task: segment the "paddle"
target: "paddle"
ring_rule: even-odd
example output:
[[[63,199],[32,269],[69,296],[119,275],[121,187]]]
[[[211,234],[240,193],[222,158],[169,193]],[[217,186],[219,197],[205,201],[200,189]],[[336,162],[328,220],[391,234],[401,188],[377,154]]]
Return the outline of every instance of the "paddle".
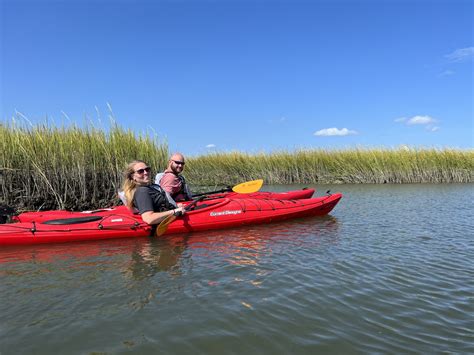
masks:
[[[164,234],[168,228],[168,225],[174,221],[174,220],[178,217],[173,214],[173,215],[168,216],[160,222],[160,223],[156,229],[155,234],[158,237]],[[184,210],[188,211],[192,208],[199,202],[208,196],[202,196],[200,197],[184,207]]]
[[[192,195],[195,197],[199,196],[198,198],[184,208],[187,211],[194,207],[197,202],[201,201],[205,198],[210,194],[233,191],[237,193],[244,194],[253,193],[259,191],[263,184],[263,179],[259,179],[257,180],[249,181],[238,184],[232,187],[229,187],[225,189]],[[160,222],[155,232],[155,236],[159,236],[163,235],[166,231],[169,224],[173,222],[178,216],[170,215]]]
[[[262,179],[258,179],[258,180],[249,181],[238,184],[232,187],[228,187],[224,189],[213,191],[202,193],[194,194],[193,197],[201,196],[211,194],[229,192],[231,191],[242,194],[253,193],[259,191],[263,184],[263,180]]]

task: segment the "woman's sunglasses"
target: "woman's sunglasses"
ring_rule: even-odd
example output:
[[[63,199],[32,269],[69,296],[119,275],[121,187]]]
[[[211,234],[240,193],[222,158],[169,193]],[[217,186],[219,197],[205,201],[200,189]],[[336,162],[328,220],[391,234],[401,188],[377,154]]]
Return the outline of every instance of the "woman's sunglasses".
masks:
[[[135,171],[135,173],[140,174],[138,175],[142,175],[146,172],[149,173],[151,172],[151,168],[149,167],[145,167],[147,168],[142,168]]]

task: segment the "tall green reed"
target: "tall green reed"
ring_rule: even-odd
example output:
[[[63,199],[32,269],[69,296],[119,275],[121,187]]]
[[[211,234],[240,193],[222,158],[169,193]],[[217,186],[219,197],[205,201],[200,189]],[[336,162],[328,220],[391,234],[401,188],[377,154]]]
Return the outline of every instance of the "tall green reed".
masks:
[[[307,150],[300,150],[293,152],[283,151],[271,153],[247,154],[238,152],[224,153],[215,153],[188,159],[187,170],[187,179],[197,184],[208,185],[222,184],[224,180],[228,185],[248,180],[263,178],[268,184],[289,184],[294,183],[305,184],[328,183],[417,183],[474,182],[474,150],[438,149],[412,149],[404,147],[396,149],[368,149],[358,148],[342,150],[325,150],[321,149]]]
[[[46,124],[34,126],[30,126],[13,121],[6,124],[0,124],[0,202],[15,206],[19,208],[36,209],[64,208],[69,209],[95,208],[111,204],[115,200],[122,181],[122,173],[127,163],[134,159],[143,159],[158,170],[165,168],[168,157],[168,147],[166,142],[161,143],[155,138],[148,135],[137,135],[130,130],[126,130],[113,123],[108,130],[95,128],[91,123],[84,128],[80,128],[75,125],[64,127],[53,127]]]

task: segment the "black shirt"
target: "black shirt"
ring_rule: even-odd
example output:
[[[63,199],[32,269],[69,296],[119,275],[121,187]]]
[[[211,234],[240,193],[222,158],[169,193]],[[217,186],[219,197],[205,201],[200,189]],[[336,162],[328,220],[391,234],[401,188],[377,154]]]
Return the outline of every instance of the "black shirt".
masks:
[[[138,210],[140,215],[148,211],[157,212],[161,212],[169,210],[176,208],[168,200],[164,191],[157,185],[154,184],[149,186],[140,186],[136,189],[133,200],[133,204]]]

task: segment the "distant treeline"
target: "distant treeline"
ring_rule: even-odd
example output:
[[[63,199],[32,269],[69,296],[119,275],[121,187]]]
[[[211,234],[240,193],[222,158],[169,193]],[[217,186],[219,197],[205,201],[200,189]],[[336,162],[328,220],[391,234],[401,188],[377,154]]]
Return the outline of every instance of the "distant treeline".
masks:
[[[85,128],[75,126],[61,127],[52,127],[48,125],[26,126],[13,123],[0,124],[0,202],[19,209],[52,209],[63,208],[77,210],[104,207],[117,202],[117,191],[121,183],[123,169],[128,162],[134,159],[146,160],[157,172],[165,168],[169,154],[168,144],[148,135],[135,133],[115,125],[107,129],[97,129],[91,125]],[[249,154],[237,152],[211,154],[195,157],[187,157],[185,175],[188,181],[196,190],[202,191],[209,187],[219,187],[261,178],[268,184],[301,184],[378,183],[419,183],[474,182],[474,150],[438,149],[413,149],[405,147],[396,149],[389,149],[299,150],[292,152],[283,151],[270,153]]]

